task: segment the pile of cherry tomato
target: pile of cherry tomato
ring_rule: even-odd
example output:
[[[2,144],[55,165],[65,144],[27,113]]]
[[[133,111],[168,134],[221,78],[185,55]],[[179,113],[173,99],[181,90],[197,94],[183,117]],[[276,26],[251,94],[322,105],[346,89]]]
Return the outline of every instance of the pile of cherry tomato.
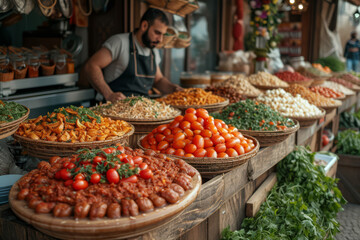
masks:
[[[55,179],[63,180],[65,186],[71,186],[75,190],[86,189],[90,184],[107,183],[112,183],[117,184],[121,182],[128,182],[135,183],[138,181],[138,177],[145,179],[149,179],[153,177],[152,171],[140,156],[125,155],[123,146],[116,146],[103,149],[91,150],[69,157],[62,158],[58,156],[54,156],[49,161],[51,165],[60,164],[60,170],[55,173]]]
[[[169,124],[161,125],[156,128],[141,140],[141,144],[144,148],[151,149],[162,153],[179,156],[188,157],[207,157],[216,158],[235,157],[249,152],[256,147],[252,140],[244,137],[235,127],[229,126],[222,121],[214,118],[208,114],[207,110],[203,109],[197,109],[189,108],[186,111],[184,116],[178,116]]]
[[[344,97],[344,94],[340,92],[338,92],[330,88],[318,86],[313,86],[315,87],[310,87],[309,89],[314,92],[322,95],[328,98],[335,98]]]

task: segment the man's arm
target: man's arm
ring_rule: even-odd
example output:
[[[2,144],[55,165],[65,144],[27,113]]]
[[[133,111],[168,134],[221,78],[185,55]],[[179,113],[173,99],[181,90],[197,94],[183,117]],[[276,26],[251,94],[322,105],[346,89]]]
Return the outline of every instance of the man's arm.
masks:
[[[180,91],[183,90],[180,86],[171,82],[165,77],[163,75],[159,67],[157,67],[157,69],[154,83],[154,87],[159,90],[162,94],[168,94],[176,91]]]
[[[103,47],[95,53],[87,62],[84,67],[84,71],[89,82],[93,87],[97,91],[102,94],[107,101],[113,102],[117,100],[123,99],[126,97],[120,92],[113,92],[105,80],[102,71],[102,69],[109,65],[112,61],[112,56],[110,51],[106,48]]]

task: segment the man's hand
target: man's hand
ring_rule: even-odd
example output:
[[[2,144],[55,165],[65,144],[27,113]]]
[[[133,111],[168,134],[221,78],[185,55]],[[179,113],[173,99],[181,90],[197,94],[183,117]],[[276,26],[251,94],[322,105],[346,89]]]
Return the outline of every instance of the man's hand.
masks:
[[[126,97],[126,96],[120,92],[113,92],[113,93],[109,95],[109,96],[105,98],[106,100],[111,102],[113,103],[119,100],[127,98]]]
[[[175,92],[179,91],[183,91],[184,89],[178,85],[176,84],[174,84],[173,92],[174,91]]]

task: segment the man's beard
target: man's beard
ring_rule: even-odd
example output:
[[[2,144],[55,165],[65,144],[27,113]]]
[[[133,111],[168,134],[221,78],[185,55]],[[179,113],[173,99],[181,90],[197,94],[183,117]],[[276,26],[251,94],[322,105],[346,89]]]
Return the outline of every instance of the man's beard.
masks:
[[[151,49],[153,49],[159,42],[160,41],[152,42],[150,39],[148,35],[148,28],[142,35],[142,41],[145,46]]]

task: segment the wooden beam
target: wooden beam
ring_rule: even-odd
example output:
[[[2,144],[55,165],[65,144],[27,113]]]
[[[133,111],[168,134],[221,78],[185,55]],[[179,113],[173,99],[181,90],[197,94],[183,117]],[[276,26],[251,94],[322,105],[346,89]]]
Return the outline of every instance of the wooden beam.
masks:
[[[259,210],[261,205],[266,199],[269,192],[273,187],[277,181],[276,173],[271,173],[270,175],[265,181],[256,191],[247,202],[246,205],[246,216],[249,217],[254,217]]]

